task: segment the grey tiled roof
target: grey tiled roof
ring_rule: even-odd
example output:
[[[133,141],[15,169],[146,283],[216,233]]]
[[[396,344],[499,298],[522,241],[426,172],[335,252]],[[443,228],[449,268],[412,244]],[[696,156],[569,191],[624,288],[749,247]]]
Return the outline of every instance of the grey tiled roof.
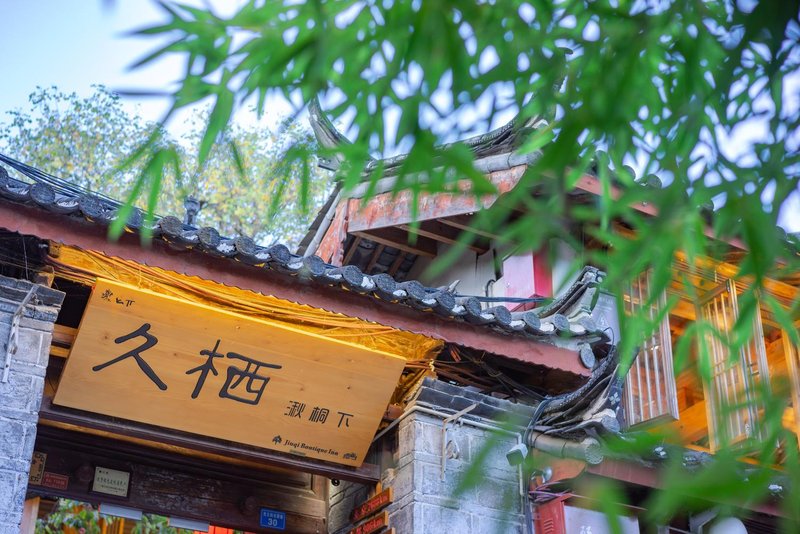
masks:
[[[506,124],[488,132],[458,141],[469,149],[477,161],[505,155],[505,158],[499,158],[489,165],[497,165],[503,169],[526,163],[538,157],[538,153],[520,155],[514,153],[528,134],[545,124],[542,120],[535,118],[524,119],[521,113]],[[337,129],[322,109],[318,98],[313,98],[309,106],[309,122],[319,144],[328,149],[334,149],[351,143],[346,136]],[[364,172],[365,178],[380,166],[382,170],[382,176],[392,176],[398,174],[408,155],[403,154],[381,160],[371,159],[367,162]],[[320,167],[336,171],[341,163],[337,160],[320,157]],[[454,144],[439,145],[438,149],[446,149]]]
[[[417,281],[399,281],[387,274],[368,275],[353,265],[341,266],[329,265],[316,255],[303,257],[293,254],[283,245],[260,246],[248,237],[225,237],[212,227],[196,227],[185,224],[178,218],[169,216],[156,219],[152,228],[153,238],[168,243],[173,248],[225,258],[261,269],[308,280],[320,285],[337,287],[380,300],[410,307],[457,321],[483,326],[504,333],[531,337],[552,343],[563,340],[576,349],[607,338],[591,316],[592,297],[604,274],[592,267],[584,268],[577,280],[562,296],[547,307],[521,312],[513,312],[504,306],[484,307],[478,298],[458,295],[447,289],[427,287]],[[61,188],[51,175],[46,183],[25,172],[35,183],[27,183],[10,177],[4,167],[0,166],[0,198],[16,203],[36,206],[57,216],[81,219],[102,226],[109,225],[116,217],[121,203],[108,198],[80,191],[67,184]],[[144,220],[142,211],[134,210],[125,228],[132,232],[140,232]],[[11,166],[14,161],[0,155],[1,160]]]

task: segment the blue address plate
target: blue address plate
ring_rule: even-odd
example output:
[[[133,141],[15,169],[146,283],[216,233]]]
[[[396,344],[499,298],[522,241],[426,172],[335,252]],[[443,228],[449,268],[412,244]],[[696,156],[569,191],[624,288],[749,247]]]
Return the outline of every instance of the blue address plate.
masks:
[[[286,526],[286,513],[284,512],[265,508],[261,508],[260,513],[260,526],[263,527],[278,530],[285,530]]]

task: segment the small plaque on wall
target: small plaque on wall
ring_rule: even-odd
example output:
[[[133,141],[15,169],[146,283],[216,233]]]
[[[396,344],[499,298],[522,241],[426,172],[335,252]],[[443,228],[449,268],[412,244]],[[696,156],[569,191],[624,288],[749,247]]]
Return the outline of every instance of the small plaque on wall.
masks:
[[[95,469],[95,473],[92,488],[93,492],[116,496],[124,497],[128,496],[130,476],[129,472],[106,468],[97,466]]]
[[[47,454],[39,451],[34,451],[32,458],[29,474],[29,484],[34,485],[40,485],[42,484],[45,467],[47,458]]]

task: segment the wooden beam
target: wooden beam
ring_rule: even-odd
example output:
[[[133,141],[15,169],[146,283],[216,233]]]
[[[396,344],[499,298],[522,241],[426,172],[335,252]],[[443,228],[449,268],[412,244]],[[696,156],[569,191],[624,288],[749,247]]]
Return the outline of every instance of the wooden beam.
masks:
[[[388,274],[391,276],[395,276],[398,271],[400,266],[405,258],[406,253],[401,250],[398,250],[398,254],[394,261],[389,269]]]
[[[602,477],[609,478],[641,486],[657,489],[663,488],[663,467],[650,467],[640,464],[635,461],[611,458],[605,458],[600,464],[587,466],[587,473]],[[712,502],[718,502],[751,510],[769,515],[786,517],[787,512],[783,506],[771,502],[763,503],[740,500],[734,503],[731,499],[719,498],[712,494],[702,496]],[[691,487],[690,483],[687,488]]]
[[[20,534],[35,534],[36,528],[36,522],[39,511],[40,497],[34,497],[25,500],[24,504],[23,515],[20,527]]]
[[[444,224],[458,229],[464,231],[470,232],[491,240],[499,239],[501,236],[488,231],[476,229],[472,224],[473,215],[460,215],[462,216],[446,217],[437,220]]]
[[[575,185],[575,189],[587,192],[597,196],[604,196],[604,186],[598,178],[587,174],[581,177]],[[652,203],[645,202],[632,203],[631,207],[636,210],[647,215],[656,216],[658,211]],[[741,239],[737,238],[732,238],[721,240],[735,248],[746,251],[747,247]],[[618,187],[611,185],[609,188],[611,198],[615,200],[619,198],[622,194]],[[714,239],[720,240],[711,227],[707,226],[703,229],[705,235]]]
[[[60,358],[68,358],[71,350],[70,348],[60,346],[56,345],[51,345],[49,355]]]
[[[421,256],[433,258],[437,255],[438,251],[437,243],[433,240],[425,237],[418,237],[415,243],[410,243],[411,236],[406,232],[397,228],[383,228],[368,231],[352,232],[357,236],[374,241],[380,244],[402,250],[406,252]]]
[[[78,329],[59,324],[55,324],[52,336],[52,342],[63,346],[70,347],[74,341]]]
[[[286,473],[285,479],[273,474],[268,480],[254,471],[185,458],[173,453],[152,450],[93,436],[49,428],[40,428],[35,449],[46,454],[45,471],[65,476],[67,487],[58,489],[30,484],[27,491],[35,495],[52,495],[85,501],[118,504],[152,513],[206,521],[219,526],[253,531],[259,529],[260,507],[268,507],[285,512],[288,532],[312,533],[324,531],[327,502],[325,492],[314,491],[313,477],[307,475],[299,479],[292,473]],[[100,466],[130,473],[126,497],[91,492],[95,466]]]
[[[362,239],[361,237],[355,236],[351,244],[343,258],[342,265],[348,265],[359,245]]]
[[[383,252],[386,246],[380,243],[374,252],[366,268],[365,272],[370,273],[378,261],[379,257]]]
[[[172,431],[153,426],[56,406],[52,403],[52,397],[44,396],[40,412],[40,422],[45,425],[63,428],[73,428],[103,436],[110,436],[120,439],[131,438],[139,443],[151,443],[153,447],[166,446],[173,450],[180,450],[189,456],[193,451],[259,463],[264,465],[294,469],[331,478],[363,483],[376,483],[380,477],[379,466],[365,463],[356,468],[307,459],[300,457],[177,431]]]
[[[420,223],[417,228],[412,225],[400,225],[399,228],[412,234],[432,239],[445,244],[453,245],[458,243],[462,235],[469,232],[461,230],[438,221],[427,221]],[[478,254],[482,254],[488,251],[490,246],[486,239],[480,239],[473,237],[467,240],[466,248]]]

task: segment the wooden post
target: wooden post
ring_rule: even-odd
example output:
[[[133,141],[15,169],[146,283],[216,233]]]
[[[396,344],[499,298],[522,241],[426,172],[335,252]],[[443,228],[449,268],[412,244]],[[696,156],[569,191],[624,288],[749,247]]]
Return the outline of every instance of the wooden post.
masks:
[[[36,522],[38,515],[40,501],[40,497],[36,497],[25,500],[22,519],[20,527],[20,534],[34,534]]]

